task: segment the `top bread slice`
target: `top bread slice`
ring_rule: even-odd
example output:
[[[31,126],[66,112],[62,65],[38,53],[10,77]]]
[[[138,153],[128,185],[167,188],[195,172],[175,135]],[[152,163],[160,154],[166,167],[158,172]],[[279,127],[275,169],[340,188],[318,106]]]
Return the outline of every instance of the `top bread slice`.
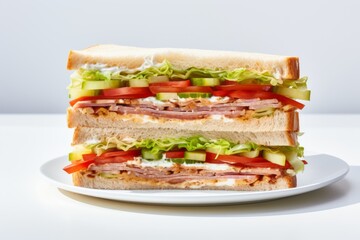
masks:
[[[161,63],[165,60],[169,61],[176,69],[184,70],[193,67],[208,69],[215,69],[232,70],[238,68],[244,68],[261,72],[266,71],[281,79],[299,79],[299,62],[298,57],[290,56],[283,56],[263,54],[238,52],[222,51],[187,49],[161,48],[142,48],[112,45],[96,45],[82,50],[71,50],[68,57],[67,69],[71,70],[78,69],[85,64],[105,64],[108,66],[119,66],[134,69],[140,67],[144,62],[146,58],[150,58],[156,63]]]

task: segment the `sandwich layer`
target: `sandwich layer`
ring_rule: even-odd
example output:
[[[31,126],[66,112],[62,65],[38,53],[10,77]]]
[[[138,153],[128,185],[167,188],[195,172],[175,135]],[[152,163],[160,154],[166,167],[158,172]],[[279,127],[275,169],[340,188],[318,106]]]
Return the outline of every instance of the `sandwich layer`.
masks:
[[[150,58],[156,63],[161,63],[165,60],[169,61],[176,69],[187,69],[193,67],[208,69],[223,69],[230,70],[238,68],[244,68],[261,72],[266,71],[283,79],[299,79],[299,62],[297,57],[237,52],[218,51],[189,49],[153,48],[142,48],[111,45],[96,45],[83,50],[72,50],[69,54],[67,67],[69,70],[78,69],[85,64],[96,64],[100,63],[109,66],[118,66],[125,67],[129,69],[133,69],[138,68],[143,65],[145,59]]]
[[[229,132],[207,131],[195,131],[187,129],[182,130],[174,129],[162,129],[160,132],[158,128],[153,129],[133,128],[134,129],[126,128],[100,128],[78,127],[75,130],[72,144],[75,145],[87,142],[107,142],[107,139],[112,138],[123,139],[127,138],[140,139],[162,139],[170,137],[173,138],[185,138],[195,136],[201,136],[207,139],[225,139],[236,144],[242,143],[251,142],[266,146],[295,146],[297,143],[297,133],[285,131],[283,132],[256,132],[258,133],[250,132]]]
[[[83,187],[101,189],[135,190],[158,189],[197,189],[220,190],[255,191],[264,191],[296,187],[296,176],[287,174],[286,172],[278,169],[260,168],[256,168],[232,170],[214,170],[210,171],[203,168],[195,167],[182,167],[178,164],[168,168],[150,167],[140,167],[122,163],[114,164],[105,164],[101,166],[92,165],[87,169],[72,174],[74,185]]]
[[[235,52],[161,48],[141,48],[111,45],[98,45],[79,51],[70,51],[67,66],[68,70],[77,70],[70,77],[71,83],[69,89],[70,106],[67,111],[68,126],[75,129],[73,139],[74,150],[68,154],[70,163],[63,170],[72,175],[74,184],[83,187],[102,189],[193,189],[255,191],[264,191],[296,187],[296,174],[304,170],[303,149],[298,143],[299,119],[297,110],[303,109],[304,104],[293,99],[310,100],[310,92],[306,85],[307,77],[299,78],[299,63],[297,57]]]
[[[145,179],[143,178],[135,177],[126,173],[120,175],[116,178],[106,178],[96,175],[97,176],[88,175],[87,172],[78,172],[73,174],[73,182],[75,186],[98,189],[121,190],[138,190],[161,189],[165,189],[210,190],[222,190],[245,191],[265,191],[291,188],[296,187],[296,177],[288,176],[280,177],[274,180],[268,177],[264,177],[260,180],[252,176],[246,176],[242,179],[203,179],[189,180],[179,183],[173,183],[173,184],[163,181]]]
[[[273,114],[257,118],[248,118],[247,115],[233,118],[228,118],[224,116],[208,117],[201,119],[192,120],[157,117],[141,114],[120,114],[103,109],[103,110],[97,113],[87,108],[75,108],[69,107],[67,113],[67,120],[69,128],[78,127],[105,128],[152,129],[175,129],[179,131],[184,130],[201,131],[208,132],[212,131],[221,132],[255,132],[299,132],[298,112],[292,111],[275,110]]]

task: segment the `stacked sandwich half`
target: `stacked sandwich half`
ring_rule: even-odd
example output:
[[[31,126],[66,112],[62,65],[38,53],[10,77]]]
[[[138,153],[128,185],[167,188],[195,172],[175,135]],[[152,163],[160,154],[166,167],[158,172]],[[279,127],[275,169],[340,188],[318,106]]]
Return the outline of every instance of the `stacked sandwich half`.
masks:
[[[306,86],[306,78],[299,78],[299,65],[297,57],[290,57],[248,53],[179,49],[150,49],[109,45],[99,45],[78,51],[70,51],[67,68],[74,71],[69,88],[70,106],[68,110],[68,126],[75,129],[73,140],[74,150],[69,155],[70,164],[63,169],[72,175],[75,186],[104,189],[202,189],[225,190],[248,190],[255,191],[296,187],[296,174],[304,170],[303,149],[298,143],[299,122],[298,113],[305,105],[293,99],[309,100],[310,92]]]

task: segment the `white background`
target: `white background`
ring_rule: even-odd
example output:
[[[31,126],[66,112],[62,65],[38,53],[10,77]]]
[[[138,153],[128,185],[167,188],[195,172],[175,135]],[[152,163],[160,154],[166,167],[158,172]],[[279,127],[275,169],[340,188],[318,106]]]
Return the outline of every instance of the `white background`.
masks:
[[[232,1],[228,0],[214,1],[209,0],[205,1],[186,0],[172,1],[165,0],[103,1],[64,1],[16,0],[10,1],[0,0],[0,56],[1,76],[0,113],[64,113],[67,106],[67,89],[69,73],[66,69],[67,54],[70,49],[80,49],[99,43],[111,43],[147,47],[179,47],[245,51],[300,56],[301,74],[309,76],[309,86],[312,90],[312,99],[304,111],[310,113],[360,113],[359,79],[360,33],[360,2],[355,0],[329,1]]]

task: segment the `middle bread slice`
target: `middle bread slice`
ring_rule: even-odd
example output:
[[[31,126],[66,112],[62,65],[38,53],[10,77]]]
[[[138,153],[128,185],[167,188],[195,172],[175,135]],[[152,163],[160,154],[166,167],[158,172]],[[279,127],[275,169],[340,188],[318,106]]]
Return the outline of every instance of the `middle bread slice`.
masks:
[[[275,110],[273,114],[266,116],[258,117],[249,117],[229,118],[220,115],[212,117],[208,117],[200,119],[183,119],[159,117],[140,114],[119,114],[115,112],[108,111],[107,109],[102,108],[95,112],[88,108],[78,108],[68,107],[68,126],[72,128],[77,127],[102,128],[139,129],[145,129],[152,131],[171,129],[175,131],[200,131],[209,132],[213,131],[220,132],[236,132],[240,133],[247,132],[299,132],[299,121],[298,112],[294,110],[287,111],[279,110]],[[185,113],[176,113],[180,116]]]
[[[100,128],[78,127],[75,129],[72,145],[82,144],[88,142],[107,142],[108,139],[134,139],[138,140],[149,139],[183,138],[188,138],[198,136],[208,139],[224,139],[236,144],[250,142],[266,146],[296,146],[298,132],[286,131],[258,132],[229,132],[207,131],[180,130],[174,129],[163,129],[155,128],[151,129],[135,128]]]

